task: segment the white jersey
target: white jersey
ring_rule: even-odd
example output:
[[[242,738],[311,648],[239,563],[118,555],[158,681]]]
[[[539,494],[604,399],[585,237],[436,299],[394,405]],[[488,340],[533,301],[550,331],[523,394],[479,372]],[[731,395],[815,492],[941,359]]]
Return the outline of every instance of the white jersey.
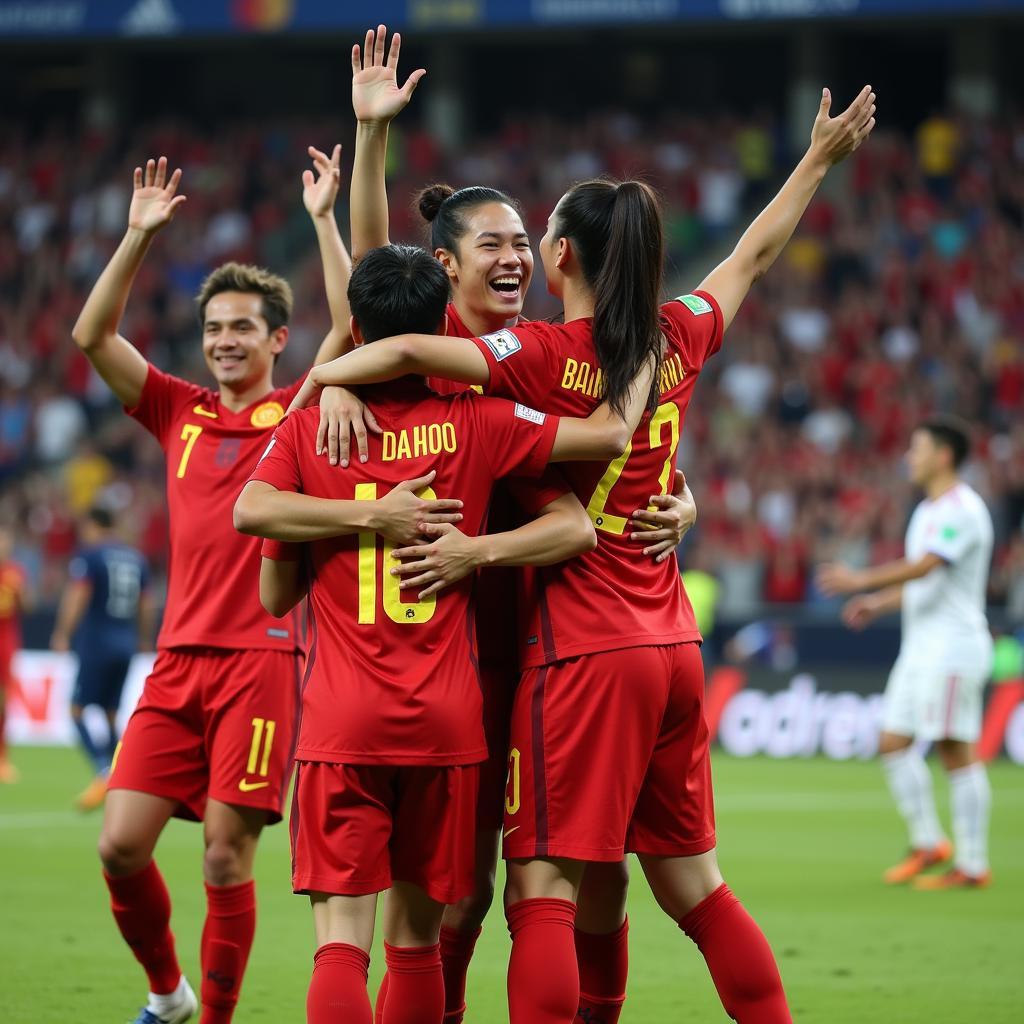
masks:
[[[938,556],[945,562],[924,577],[905,583],[902,595],[902,615],[903,633],[901,653],[915,658],[956,660],[964,654],[991,652],[991,640],[986,617],[986,590],[993,545],[993,525],[988,509],[979,494],[961,481],[935,500],[923,500],[913,512],[906,535],[905,550],[907,561],[916,562],[930,552]]]

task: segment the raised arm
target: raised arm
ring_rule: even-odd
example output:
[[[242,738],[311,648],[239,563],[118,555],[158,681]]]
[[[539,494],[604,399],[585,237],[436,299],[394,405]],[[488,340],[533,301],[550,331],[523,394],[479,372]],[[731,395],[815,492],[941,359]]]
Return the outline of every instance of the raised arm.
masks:
[[[357,122],[356,145],[351,187],[351,239],[353,254],[357,259],[369,250],[389,243],[389,217],[385,176],[389,123],[408,104],[417,85],[426,72],[422,68],[412,72],[404,85],[398,88],[397,69],[402,36],[395,33],[385,62],[386,26],[380,25],[376,31],[367,31],[364,46],[354,45],[352,52],[352,103]]]
[[[810,147],[778,194],[754,221],[743,235],[731,255],[710,273],[700,285],[700,289],[714,296],[722,310],[724,327],[728,327],[754,282],[766,273],[786,245],[828,170],[857,149],[875,126],[875,96],[871,86],[865,86],[847,110],[835,118],[829,118],[831,95],[828,89],[824,89],[819,110],[812,129]]]
[[[172,220],[177,209],[185,200],[185,195],[175,195],[182,175],[179,168],[167,180],[167,159],[161,156],[158,161],[148,160],[144,169],[137,167],[134,172],[134,189],[129,211],[127,232],[93,288],[72,330],[73,339],[122,404],[134,408],[140,401],[148,370],[147,361],[130,342],[118,333],[118,327],[123,317],[131,286],[156,233]]]
[[[350,311],[347,294],[352,265],[350,256],[341,237],[335,217],[334,208],[340,184],[340,166],[341,146],[336,144],[330,157],[313,146],[307,147],[317,173],[307,169],[302,176],[304,205],[312,220],[317,237],[323,269],[325,288],[331,319],[331,328],[318,349],[313,365],[336,358],[351,349]]]

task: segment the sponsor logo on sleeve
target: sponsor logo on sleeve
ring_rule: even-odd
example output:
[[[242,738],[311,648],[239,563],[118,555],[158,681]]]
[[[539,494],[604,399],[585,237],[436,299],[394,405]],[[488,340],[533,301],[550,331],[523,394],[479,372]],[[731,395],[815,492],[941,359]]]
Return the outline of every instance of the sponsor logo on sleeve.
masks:
[[[712,306],[704,299],[691,293],[677,297],[676,301],[681,303],[685,306],[695,315],[700,315],[714,312]]]
[[[482,336],[482,339],[492,352],[497,361],[501,361],[521,350],[522,346],[520,341],[514,333],[506,328],[496,332]]]
[[[949,525],[943,527],[940,534],[942,540],[947,541],[953,541],[958,535],[958,531],[955,526]]]
[[[538,425],[543,425],[546,419],[546,415],[539,411],[524,405],[517,403],[515,406],[514,413],[516,417]]]

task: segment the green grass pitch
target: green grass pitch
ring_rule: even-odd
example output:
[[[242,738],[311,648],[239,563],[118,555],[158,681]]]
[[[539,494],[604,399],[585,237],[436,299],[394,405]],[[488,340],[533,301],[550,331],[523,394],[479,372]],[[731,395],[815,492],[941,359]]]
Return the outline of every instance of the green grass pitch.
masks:
[[[773,941],[796,1021],[838,1024],[883,1021],[904,1024],[1010,1024],[1024,1019],[1024,772],[1004,761],[993,765],[993,887],[977,892],[923,893],[881,886],[879,874],[903,849],[901,826],[890,805],[877,764],[732,759],[719,755],[715,761],[721,863],[726,877]],[[78,754],[70,750],[18,749],[13,752],[23,781],[0,789],[0,1012],[4,1022],[118,1024],[131,1019],[143,999],[144,978],[116,934],[94,852],[99,816],[83,817],[70,810],[71,799],[88,779]],[[286,828],[279,826],[267,831],[258,863],[260,910],[257,936],[238,1013],[237,1024],[301,1024],[313,943],[309,907],[290,893]],[[725,1021],[698,951],[655,906],[636,868],[631,903],[631,975],[623,1023]],[[203,912],[200,831],[195,825],[174,822],[163,837],[157,857],[174,897],[174,926],[185,971],[198,983],[197,952]],[[471,969],[468,1022],[482,1024],[507,1020],[503,988],[508,942],[500,911],[491,913]],[[939,807],[947,807],[947,787],[937,779]],[[379,977],[382,957],[375,955],[371,983]]]

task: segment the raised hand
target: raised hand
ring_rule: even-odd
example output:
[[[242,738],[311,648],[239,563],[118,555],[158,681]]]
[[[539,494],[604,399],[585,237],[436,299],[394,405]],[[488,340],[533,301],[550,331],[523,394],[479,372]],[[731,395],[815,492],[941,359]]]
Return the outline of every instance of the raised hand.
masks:
[[[144,170],[137,166],[134,171],[134,189],[129,210],[128,227],[153,234],[170,222],[178,208],[187,198],[183,195],[176,195],[182,172],[178,167],[167,181],[167,158],[162,156],[158,160],[148,159]]]
[[[831,93],[827,88],[823,90],[819,110],[812,128],[810,149],[830,167],[844,159],[857,149],[869,135],[875,125],[876,97],[871,86],[866,85],[845,112],[835,117],[830,117]]]
[[[313,146],[309,146],[307,151],[313,161],[316,175],[309,169],[304,171],[302,177],[303,190],[302,195],[304,205],[308,213],[314,218],[331,215],[340,185],[340,167],[341,145],[336,143],[330,157]]]
[[[408,104],[417,85],[426,73],[425,69],[413,70],[403,87],[398,86],[397,69],[401,43],[400,33],[393,34],[390,50],[385,61],[386,26],[380,24],[375,32],[371,29],[366,34],[364,46],[354,45],[352,51],[353,84],[352,89],[353,110],[359,122],[385,124],[389,122]]]

